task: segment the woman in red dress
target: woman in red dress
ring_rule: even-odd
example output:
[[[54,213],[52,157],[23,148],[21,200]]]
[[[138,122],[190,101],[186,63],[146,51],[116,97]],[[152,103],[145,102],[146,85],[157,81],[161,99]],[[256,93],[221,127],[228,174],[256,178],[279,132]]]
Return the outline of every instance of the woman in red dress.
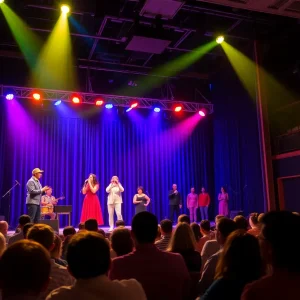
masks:
[[[97,197],[96,193],[99,189],[99,184],[98,182],[95,174],[90,174],[88,179],[86,181],[82,189],[82,193],[87,196],[85,196],[83,204],[81,216],[81,221],[79,222],[84,222],[89,219],[96,219],[98,223],[98,225],[104,225],[101,208],[98,196]]]

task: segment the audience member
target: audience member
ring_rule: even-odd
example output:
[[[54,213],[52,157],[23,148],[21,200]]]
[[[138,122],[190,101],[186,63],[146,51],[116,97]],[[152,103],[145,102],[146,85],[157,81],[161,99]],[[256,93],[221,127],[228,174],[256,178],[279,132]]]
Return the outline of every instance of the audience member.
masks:
[[[214,226],[211,227],[211,230],[215,231],[216,229],[217,224],[220,219],[226,216],[222,215],[218,214],[220,215],[216,215],[215,219],[215,223]]]
[[[52,250],[50,252],[51,258],[54,259],[55,263],[56,263],[62,266],[67,267],[67,263],[65,260],[61,259],[62,253],[62,241],[59,235],[55,234],[54,241],[54,246]]]
[[[7,234],[8,232],[8,223],[5,221],[0,221],[0,233],[2,233],[6,240],[6,243],[8,243],[9,238]]]
[[[112,265],[109,276],[112,280],[117,279],[125,279],[134,278],[141,283],[146,293],[148,300],[167,299],[186,299],[189,292],[190,277],[183,259],[181,255],[158,250],[154,243],[157,233],[157,228],[158,224],[156,216],[146,211],[135,215],[132,221],[132,235],[135,245],[136,250],[129,254],[116,258],[112,261]]]
[[[96,231],[100,234],[105,238],[106,238],[106,235],[104,230],[103,229],[99,229]]]
[[[216,239],[216,231],[215,231],[211,233],[213,238],[210,240],[206,241],[204,245],[201,253],[202,261],[202,268],[204,267],[207,261],[212,255],[216,253],[220,250],[220,246]],[[215,218],[215,226],[217,227],[218,222],[225,217],[222,215],[217,215]],[[208,226],[207,227],[208,229]]]
[[[262,220],[265,214],[266,213],[260,213],[258,217],[258,222],[260,227],[262,227]]]
[[[80,222],[78,225],[78,227],[79,231],[84,230],[85,230],[85,226],[84,222]]]
[[[91,231],[98,232],[98,223],[96,219],[89,219],[85,221],[85,228],[87,231]]]
[[[157,232],[155,240],[155,242],[160,240],[161,238],[161,229],[159,224],[157,227]]]
[[[244,230],[237,230],[230,234],[225,243],[224,247],[217,265],[216,272],[215,281],[201,298],[202,300],[228,299],[233,300],[240,300],[243,289],[246,284],[258,279],[263,275],[263,267],[258,240],[253,236],[249,234]]]
[[[64,238],[69,235],[73,235],[76,234],[76,231],[74,227],[72,226],[66,226],[63,230],[63,234]]]
[[[182,215],[179,215],[177,223],[188,223],[186,224],[190,225],[190,218],[189,216],[185,214],[180,214]]]
[[[262,253],[266,261],[272,265],[273,272],[270,274],[246,286],[241,299],[244,300],[263,300],[267,299],[278,300],[293,300],[298,298],[300,293],[300,234],[300,217],[290,212],[284,211],[275,211],[267,213],[263,218],[262,221],[263,226],[259,237]]]
[[[3,254],[0,261],[0,287],[2,294],[2,300],[11,299],[17,300],[32,299],[37,299],[46,289],[50,279],[50,272],[51,266],[49,253],[47,252],[45,248],[38,243],[33,241],[23,240],[15,243],[8,247],[8,248]]]
[[[200,254],[201,252],[201,251],[199,247],[199,243],[201,238],[202,238],[202,233],[201,235],[200,227],[197,223],[193,222],[190,226],[193,232],[195,239],[196,245],[196,249]]]
[[[201,268],[201,258],[200,254],[196,249],[196,243],[195,238],[193,232],[191,228],[188,224],[184,223],[178,223],[174,231],[169,244],[167,251],[174,253],[180,253],[183,258],[185,262],[187,268],[189,272],[200,272]]]
[[[234,222],[236,223],[237,229],[239,229],[247,231],[248,229],[248,222],[247,220],[244,216],[240,215],[239,215],[234,218]]]
[[[19,223],[18,228],[21,230],[17,233],[16,233],[12,236],[10,238],[8,242],[8,245],[10,245],[20,240],[25,239],[24,232],[23,233],[24,226],[28,223],[30,223],[30,217],[27,215],[21,215],[19,218]]]
[[[6,248],[6,240],[3,234],[1,232],[0,235],[0,259],[2,255]]]
[[[27,239],[27,234],[30,228],[34,226],[34,223],[28,223],[24,225],[23,232],[24,238]]]
[[[200,231],[202,235],[202,236],[198,242],[197,245],[197,249],[201,254],[205,243],[210,240],[214,240],[215,238],[215,233],[211,231],[210,222],[209,220],[202,220],[200,223]],[[218,252],[218,249],[217,250]]]
[[[112,246],[111,256],[112,258],[121,256],[129,253],[133,251],[133,242],[131,236],[130,230],[126,229],[128,228],[117,227],[113,232],[111,236],[111,248]]]
[[[110,281],[107,276],[111,263],[109,246],[106,240],[99,234],[95,232],[80,232],[72,237],[68,247],[67,255],[68,267],[69,271],[76,279],[74,286],[69,286],[61,287],[51,293],[47,298],[47,300],[63,300],[84,299],[93,300],[100,299],[107,300],[114,299],[123,300],[131,299],[142,300],[147,298],[140,284],[134,279],[118,281]]]
[[[253,235],[257,237],[260,233],[261,230],[259,225],[260,225],[258,221],[258,213],[251,213],[249,217],[249,224],[251,228],[251,229],[248,230],[248,233]]]
[[[171,236],[172,235],[173,225],[172,221],[168,219],[165,219],[160,222],[161,234],[161,239],[155,242],[156,247],[160,250],[164,252],[167,248],[168,247]]]
[[[67,236],[63,241],[62,246],[62,254],[61,258],[64,260],[66,260],[66,256],[67,250],[68,245],[73,235],[71,235]]]
[[[70,275],[65,267],[62,266],[55,263],[54,259],[51,259],[51,268],[50,275],[51,279],[48,287],[46,291],[39,299],[44,299],[51,291],[61,286],[66,286],[74,284],[74,279]],[[50,226],[43,224],[36,224],[28,230],[27,238],[30,240],[36,241],[46,248],[50,253],[54,246],[54,239],[55,235],[54,231]]]
[[[236,230],[236,223],[232,220],[226,217],[222,218],[221,218],[217,224],[217,231],[216,233],[217,237],[217,241],[221,247],[221,250],[220,250],[209,258],[204,266],[200,281],[199,280],[198,291],[200,295],[203,295],[213,282],[214,280],[216,267],[224,245],[228,236],[234,231]]]
[[[125,222],[122,220],[117,220],[115,225],[116,229],[118,227],[125,227]]]

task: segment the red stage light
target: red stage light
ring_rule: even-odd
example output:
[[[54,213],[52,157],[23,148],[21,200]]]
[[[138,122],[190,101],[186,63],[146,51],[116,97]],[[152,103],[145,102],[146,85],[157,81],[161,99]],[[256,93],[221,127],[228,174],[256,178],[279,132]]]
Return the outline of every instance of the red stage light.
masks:
[[[32,96],[34,100],[39,101],[41,98],[41,94],[36,92],[35,93],[34,92]]]
[[[101,99],[97,99],[95,102],[96,107],[97,106],[99,106],[103,105],[104,101]]]
[[[134,108],[138,106],[138,104],[139,103],[135,102],[131,104],[131,108]]]
[[[73,96],[72,98],[72,102],[76,104],[80,103],[81,101],[79,96]]]
[[[206,113],[202,110],[200,110],[199,113],[200,116],[205,117],[206,115]]]
[[[182,106],[176,106],[175,108],[175,112],[180,112],[182,110]]]

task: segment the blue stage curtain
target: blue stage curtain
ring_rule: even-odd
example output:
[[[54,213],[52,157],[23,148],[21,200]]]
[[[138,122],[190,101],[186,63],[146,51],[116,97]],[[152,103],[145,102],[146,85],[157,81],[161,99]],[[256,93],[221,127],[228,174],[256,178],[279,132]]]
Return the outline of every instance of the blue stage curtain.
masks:
[[[66,200],[60,200],[59,205],[73,205],[72,225],[77,226],[80,220],[81,209],[84,197],[80,192],[83,183],[90,173],[96,173],[100,184],[99,197],[105,224],[108,225],[107,196],[105,189],[110,182],[112,176],[117,175],[124,187],[122,212],[126,224],[130,224],[134,213],[134,207],[132,200],[138,186],[143,185],[152,200],[149,210],[155,214],[159,220],[168,216],[168,193],[173,183],[178,183],[178,190],[182,193],[184,204],[183,212],[186,212],[186,196],[194,185],[198,193],[202,185],[213,188],[213,160],[211,123],[210,119],[200,121],[188,136],[189,127],[176,132],[172,129],[185,119],[176,122],[165,118],[160,113],[156,117],[140,115],[136,110],[125,116],[118,115],[115,108],[111,111],[104,109],[97,117],[90,118],[86,115],[53,114],[35,108],[33,112],[24,107],[27,117],[23,120],[16,115],[15,122],[19,125],[11,127],[11,120],[8,116],[6,110],[2,110],[2,120],[0,150],[2,178],[2,193],[13,184],[15,179],[21,183],[21,187],[16,187],[12,193],[11,212],[11,224],[16,226],[19,215],[26,212],[25,200],[26,196],[26,182],[31,176],[32,169],[38,167],[45,171],[41,181],[42,185],[49,185],[53,187],[53,195],[57,197],[66,196]],[[2,206],[7,210],[7,199],[3,199]],[[65,219],[61,225],[65,225]],[[66,112],[69,108],[65,106]]]
[[[229,209],[238,211],[241,210],[247,215],[252,212],[264,212],[264,203],[260,152],[256,105],[255,99],[251,99],[237,77],[233,75],[232,71],[228,69],[225,76],[221,74],[215,78],[212,90],[213,102],[215,104],[214,121],[214,147],[215,191],[216,197],[220,190],[221,186],[225,186],[229,194]]]

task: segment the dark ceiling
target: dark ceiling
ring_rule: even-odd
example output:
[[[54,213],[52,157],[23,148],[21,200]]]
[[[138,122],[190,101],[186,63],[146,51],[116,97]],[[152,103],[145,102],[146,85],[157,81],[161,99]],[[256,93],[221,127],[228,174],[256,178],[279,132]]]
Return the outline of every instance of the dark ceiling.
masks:
[[[299,22],[295,19],[210,4],[199,1],[185,1],[185,3],[171,20],[158,19],[140,16],[140,12],[145,4],[146,0],[71,0],[72,14],[70,20],[73,48],[75,54],[77,70],[80,81],[80,90],[97,91],[99,81],[106,82],[106,89],[110,85],[121,85],[128,81],[135,81],[141,76],[147,76],[152,69],[178,57],[213,39],[219,33],[226,34],[226,40],[240,50],[251,55],[254,38],[259,39],[263,45],[263,61],[266,67],[273,72],[296,78],[296,82],[300,80],[297,63],[299,67],[300,53],[299,43],[294,42],[294,34],[299,34]],[[7,4],[17,12],[38,35],[45,40],[53,28],[59,14],[59,1],[45,0],[6,0]],[[26,65],[2,14],[0,12],[0,83],[17,84],[27,84],[28,70]],[[205,91],[212,75],[224,65],[228,64],[221,47],[217,47],[174,79],[180,81],[184,87],[186,82]],[[154,38],[158,36],[171,41],[167,48],[160,54],[126,50],[132,36],[150,32]]]

